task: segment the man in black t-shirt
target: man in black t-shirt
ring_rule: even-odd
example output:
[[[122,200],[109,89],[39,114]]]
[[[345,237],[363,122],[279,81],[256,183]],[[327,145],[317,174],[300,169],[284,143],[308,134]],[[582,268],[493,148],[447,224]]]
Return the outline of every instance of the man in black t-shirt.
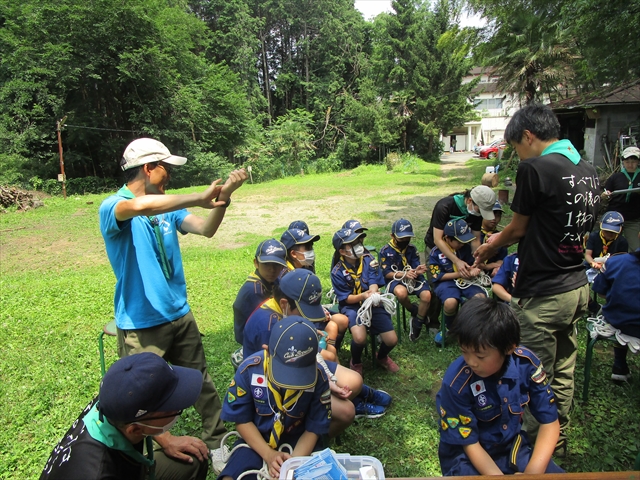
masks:
[[[199,370],[169,365],[162,357],[150,352],[124,357],[114,363],[105,375],[101,384],[99,396],[89,404],[53,450],[39,480],[144,480],[153,468],[157,480],[169,479],[178,480],[205,480],[208,468],[208,451],[206,445],[193,437],[176,437],[201,442],[201,446],[182,445],[179,459],[168,457],[164,451],[153,451],[153,460],[143,453],[146,438],[148,448],[152,448],[150,437],[167,432],[175,423],[182,410],[194,404],[202,388],[202,375]]]
[[[599,179],[594,167],[581,158],[574,146],[567,140],[558,140],[560,129],[559,122],[549,107],[540,105],[529,105],[517,111],[506,128],[505,137],[518,153],[520,160],[516,180],[517,187],[511,208],[514,213],[512,221],[501,233],[492,236],[489,243],[479,247],[475,254],[477,264],[493,256],[498,248],[519,242],[518,253],[520,264],[511,304],[518,314],[522,330],[522,343],[536,353],[543,363],[556,396],[561,428],[560,440],[557,447],[566,449],[565,429],[568,423],[574,392],[574,373],[577,351],[576,322],[587,309],[589,290],[583,264],[583,238],[594,226],[600,199]],[[525,427],[528,433],[536,435],[537,429],[532,417],[525,417]]]

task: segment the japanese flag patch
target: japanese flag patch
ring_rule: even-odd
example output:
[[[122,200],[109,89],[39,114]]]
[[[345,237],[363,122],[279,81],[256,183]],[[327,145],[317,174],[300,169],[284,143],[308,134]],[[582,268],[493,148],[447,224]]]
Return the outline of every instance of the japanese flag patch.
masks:
[[[479,395],[480,394],[485,392],[486,390],[483,380],[478,380],[470,385],[470,387],[474,396],[474,397]]]
[[[264,375],[256,374],[252,374],[251,384],[252,386],[256,386],[265,387],[266,385],[266,380]]]

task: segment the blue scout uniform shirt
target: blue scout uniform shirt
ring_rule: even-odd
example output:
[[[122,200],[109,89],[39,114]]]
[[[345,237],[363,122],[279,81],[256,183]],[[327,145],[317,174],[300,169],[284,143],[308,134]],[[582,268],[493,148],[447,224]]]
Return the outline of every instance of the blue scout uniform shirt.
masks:
[[[592,287],[594,292],[606,295],[606,302],[602,309],[603,315],[608,323],[624,332],[629,326],[635,330],[640,328],[640,321],[638,312],[640,312],[640,268],[639,261],[632,254],[618,254],[610,257],[605,263],[600,273],[595,279]]]
[[[434,282],[440,281],[441,278],[447,273],[455,273],[454,265],[438,247],[433,247],[429,256],[429,266]],[[474,264],[475,260],[472,254],[470,244],[464,244],[459,250],[454,252],[455,255],[470,265]]]
[[[589,236],[587,240],[586,249],[592,251],[592,257],[595,258],[603,256],[607,254],[626,253],[629,251],[629,247],[627,239],[622,235],[620,235],[607,246],[606,251],[604,251],[604,245],[601,237],[600,236],[600,231],[593,231]]]
[[[335,264],[331,272],[331,281],[336,297],[339,302],[341,307],[347,305],[345,301],[352,294],[356,295],[369,290],[370,286],[375,284],[382,288],[385,284],[385,281],[378,263],[371,254],[366,253],[362,256],[360,267],[357,268],[345,262],[342,258]],[[351,308],[358,304],[350,304]]]
[[[486,261],[486,263],[493,263],[499,261],[503,261],[508,254],[508,250],[507,247],[500,247],[497,252],[496,255]],[[486,240],[490,234],[499,233],[496,231],[489,234],[481,229],[480,238],[480,243],[482,244],[486,243]]]
[[[167,280],[162,269],[158,244],[152,223],[147,216],[138,216],[122,222],[116,221],[115,210],[117,203],[133,196],[129,191],[130,196],[126,195],[128,190],[123,188],[115,195],[109,197],[103,201],[99,208],[100,230],[104,239],[108,257],[116,278],[114,301],[116,326],[124,330],[149,328],[176,320],[189,312],[190,308],[187,302],[186,284],[177,233],[187,234],[180,228],[184,218],[190,214],[184,209],[156,216],[162,234],[167,259],[172,271],[171,277]]]
[[[416,247],[410,244],[402,251],[397,249],[397,248],[389,243],[380,250],[379,256],[383,275],[386,278],[387,273],[393,273],[392,267],[394,264],[398,271],[402,271],[408,264],[412,269],[416,269],[420,264],[419,256]],[[419,282],[424,282],[425,280],[422,274],[414,281]],[[393,280],[389,280],[387,283],[391,282]]]
[[[452,363],[445,373],[441,388],[436,396],[436,404],[440,425],[440,437],[439,454],[443,473],[452,468],[455,457],[463,453],[463,445],[470,445],[479,442],[490,456],[499,454],[510,449],[515,438],[521,431],[522,416],[527,405],[538,422],[545,424],[554,422],[558,417],[555,399],[542,365],[537,356],[525,347],[519,345],[508,359],[509,363],[504,374],[483,378],[476,375],[461,356]]]
[[[269,285],[259,274],[257,270],[250,275],[240,289],[233,304],[234,322],[234,333],[236,341],[240,344],[243,344],[244,334],[243,334],[246,322],[253,312],[267,299],[272,296],[273,289],[273,285]]]
[[[223,402],[221,417],[224,421],[239,423],[254,423],[267,442],[273,425],[276,406],[275,400],[267,385],[263,362],[266,352],[263,350],[245,359],[238,369],[228,389]],[[322,368],[318,368],[317,381],[315,386],[306,390],[297,402],[284,416],[284,430],[280,440],[280,444],[291,438],[297,439],[305,430],[320,436],[328,433],[331,416],[331,392],[325,372]]]
[[[243,349],[244,356],[263,350],[262,344],[268,345],[272,327],[283,318],[283,313],[275,299],[272,298],[265,302],[256,310],[250,316],[246,323],[244,330]]]
[[[492,279],[492,283],[501,284],[510,295],[514,287],[513,277],[515,273],[517,273],[519,265],[519,260],[516,252],[504,258],[503,263],[496,274]]]

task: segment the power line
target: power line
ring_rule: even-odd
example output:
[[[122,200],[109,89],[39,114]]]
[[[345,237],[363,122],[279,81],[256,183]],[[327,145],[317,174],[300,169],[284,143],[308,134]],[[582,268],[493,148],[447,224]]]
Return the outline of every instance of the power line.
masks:
[[[77,129],[81,129],[103,131],[115,132],[132,133],[143,133],[144,129],[127,130],[125,129],[116,129],[100,127],[80,126],[78,125],[64,124],[63,127],[68,127]],[[186,131],[158,130],[157,133],[162,134],[188,134],[190,135],[194,133],[202,134],[221,133],[237,132],[237,130],[222,130],[204,131],[198,130],[190,131],[192,130]]]

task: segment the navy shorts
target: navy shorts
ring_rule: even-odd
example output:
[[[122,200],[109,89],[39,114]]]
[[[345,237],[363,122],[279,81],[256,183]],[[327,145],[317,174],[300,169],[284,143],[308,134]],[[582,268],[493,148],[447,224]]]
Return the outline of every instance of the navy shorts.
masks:
[[[421,288],[413,291],[410,295],[414,295],[419,297],[420,293],[424,291],[428,291],[430,290],[429,285],[430,284],[426,281],[425,280]],[[388,293],[394,293],[395,288],[402,283],[399,281],[393,280],[387,285],[386,289]]]
[[[379,307],[372,307],[371,327],[368,329],[371,334],[376,335],[394,330],[393,322],[392,322],[391,317],[383,307],[377,306]],[[350,306],[341,307],[340,312],[348,317],[349,321],[349,330],[356,325],[356,320],[358,308],[354,308]]]
[[[485,290],[478,286],[472,285],[464,289],[459,288],[453,280],[435,282],[434,292],[443,304],[448,298],[454,298],[460,302],[462,298],[469,299],[480,293],[486,295]]]

